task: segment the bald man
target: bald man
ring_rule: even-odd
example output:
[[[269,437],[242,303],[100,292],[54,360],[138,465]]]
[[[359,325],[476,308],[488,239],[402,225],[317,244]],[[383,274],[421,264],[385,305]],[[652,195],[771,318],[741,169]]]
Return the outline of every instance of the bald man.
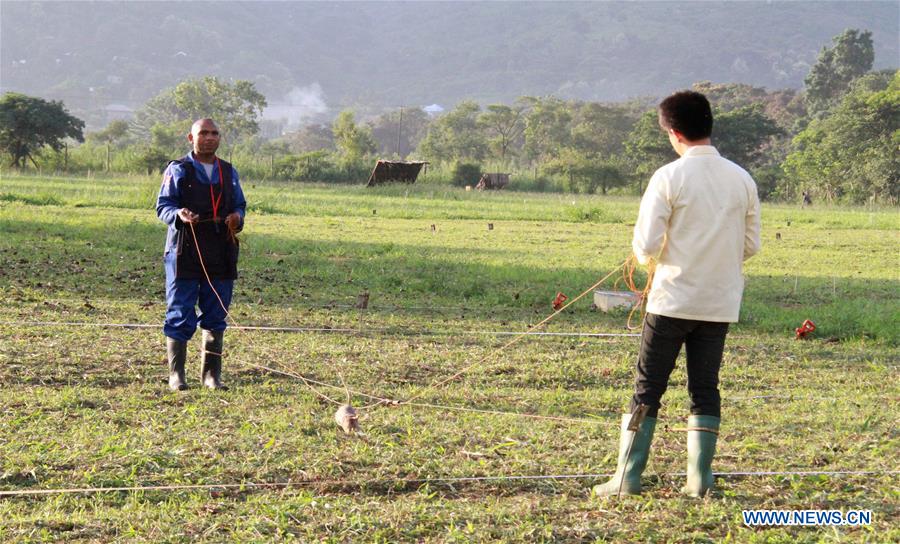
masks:
[[[198,322],[202,330],[201,381],[209,389],[226,389],[221,380],[223,341],[227,314],[237,273],[239,246],[237,238],[232,235],[243,228],[246,204],[237,173],[233,166],[215,155],[221,140],[220,130],[212,119],[200,119],[194,123],[187,138],[193,150],[182,158],[170,162],[166,169],[157,202],[157,216],[169,226],[164,255],[167,309],[163,331],[167,339],[167,352],[169,368],[169,389],[179,392],[188,388],[185,376],[187,344],[195,332]],[[199,319],[196,309],[199,305]]]

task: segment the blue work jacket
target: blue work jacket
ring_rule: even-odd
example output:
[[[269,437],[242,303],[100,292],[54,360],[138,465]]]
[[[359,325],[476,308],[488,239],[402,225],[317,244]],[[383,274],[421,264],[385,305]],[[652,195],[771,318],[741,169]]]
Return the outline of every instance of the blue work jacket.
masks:
[[[179,205],[181,194],[180,188],[186,175],[184,166],[174,162],[168,165],[164,173],[162,185],[159,194],[156,207],[158,218],[168,225],[168,229],[164,253],[166,254],[176,249],[177,243],[177,231],[181,229],[183,225],[178,216]],[[232,168],[233,209],[228,211],[224,215],[236,212],[240,215],[242,223],[246,213],[246,200],[240,185],[237,169]],[[198,183],[211,185],[219,183],[218,161],[213,168],[211,178],[207,176],[206,171],[202,164],[194,158],[193,151],[184,158],[192,162]]]

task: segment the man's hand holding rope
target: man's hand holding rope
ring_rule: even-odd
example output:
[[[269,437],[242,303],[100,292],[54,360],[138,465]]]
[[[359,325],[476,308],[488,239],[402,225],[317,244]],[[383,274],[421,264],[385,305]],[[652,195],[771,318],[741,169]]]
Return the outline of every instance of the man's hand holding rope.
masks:
[[[190,224],[199,222],[200,216],[197,214],[186,208],[182,208],[178,210],[178,217],[182,222],[186,224]]]
[[[230,232],[235,233],[239,233],[242,228],[242,219],[239,213],[235,212],[231,212],[225,219],[225,223]]]

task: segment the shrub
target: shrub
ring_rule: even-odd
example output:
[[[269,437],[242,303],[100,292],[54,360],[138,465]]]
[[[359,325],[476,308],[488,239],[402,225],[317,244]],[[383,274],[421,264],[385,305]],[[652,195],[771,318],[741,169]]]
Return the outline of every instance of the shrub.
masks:
[[[328,151],[315,151],[298,155],[289,155],[276,160],[274,174],[277,179],[300,181],[322,181],[333,176],[335,169],[328,156]]]
[[[476,185],[480,178],[482,173],[480,164],[462,162],[458,162],[453,166],[452,179],[452,183],[457,186]]]

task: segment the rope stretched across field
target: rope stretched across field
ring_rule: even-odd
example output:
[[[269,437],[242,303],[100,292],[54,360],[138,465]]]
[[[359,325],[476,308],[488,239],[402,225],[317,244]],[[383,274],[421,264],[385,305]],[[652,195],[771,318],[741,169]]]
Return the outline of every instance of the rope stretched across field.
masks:
[[[255,488],[284,488],[302,486],[350,486],[359,487],[378,484],[412,485],[447,484],[470,482],[591,479],[607,478],[611,474],[552,474],[548,475],[518,475],[472,476],[412,479],[404,478],[387,478],[363,480],[306,480],[294,482],[254,482],[211,484],[188,484],[106,487],[0,490],[0,497],[118,492],[236,489]],[[525,417],[550,420],[596,424],[597,420],[500,411],[417,402],[425,393],[451,382],[506,349],[548,322],[594,289],[624,267],[628,277],[634,272],[633,262],[629,272],[629,260],[540,322],[523,332],[517,333],[511,340],[482,358],[458,371],[448,378],[436,381],[402,402],[357,391],[305,377],[301,374],[287,372],[247,362],[242,363],[248,366],[300,379],[318,397],[335,404],[342,404],[319,391],[314,385],[341,390],[376,401],[370,407],[381,405],[403,405]],[[848,471],[803,471],[760,471],[718,472],[715,476],[724,477],[846,475],[896,475],[899,470],[872,471],[868,470]],[[255,327],[240,327],[227,310],[222,300],[216,291],[202,261],[198,245],[198,252],[205,277],[230,321],[239,329],[251,330]],[[666,473],[662,476],[683,476],[683,473]],[[191,229],[196,244],[196,235],[192,224]]]
[[[192,235],[202,271],[207,282],[211,290],[217,299],[226,316],[233,324],[238,325],[231,315],[218,292],[215,288],[206,268],[193,223],[188,223]],[[307,378],[300,374],[296,375],[303,382],[305,386],[317,396],[328,402],[340,406],[342,403],[326,395],[318,390]],[[228,227],[233,243],[237,243],[236,235],[230,225]],[[244,362],[243,364],[262,369],[264,368],[260,366],[252,363]],[[222,353],[217,354],[221,357]]]
[[[640,333],[614,333],[608,332],[596,333],[574,332],[518,331],[494,330],[442,330],[385,328],[368,328],[312,327],[233,325],[234,330],[295,333],[325,333],[358,335],[363,334],[387,334],[409,336],[513,336],[520,335],[538,337],[618,338],[635,338],[640,337]],[[136,323],[88,322],[39,321],[0,321],[0,326],[31,327],[86,327],[109,328],[142,329],[159,329],[159,324]]]
[[[593,424],[601,422],[597,419],[583,418],[576,418],[568,416],[551,416],[521,412],[517,412],[430,403],[420,403],[412,402],[405,405],[479,413],[483,413]],[[158,325],[152,324],[130,323],[55,322],[46,322],[26,321],[18,322],[0,321],[0,326],[24,326],[45,327],[62,326],[66,327],[77,326],[133,329],[157,329]],[[604,338],[609,337],[640,337],[638,333],[584,333],[492,331],[434,331],[434,334],[456,335],[461,334],[522,335],[579,336]],[[781,394],[764,394],[741,397],[728,396],[728,402],[743,402],[774,399],[831,401],[838,400],[855,401],[849,398],[831,397],[824,398],[820,395],[804,394],[792,392]],[[287,332],[344,332],[355,333],[358,329],[299,327],[246,326],[232,326],[235,330]],[[279,369],[251,363],[241,363],[263,371],[307,382],[339,391],[346,391],[344,387],[317,380],[289,370]],[[396,403],[394,399],[374,395],[350,388],[350,392],[355,395],[388,404]],[[875,394],[866,397],[882,399],[885,395]]]
[[[347,487],[360,488],[373,485],[411,485],[422,486],[438,484],[453,484],[487,482],[604,479],[614,475],[610,473],[581,473],[575,474],[523,475],[470,476],[427,478],[380,478],[363,480],[341,479],[309,480],[281,482],[253,482],[229,483],[153,485],[145,485],[106,487],[88,487],[0,490],[0,497],[110,493],[114,492],[181,491],[245,489],[282,489],[298,487]],[[734,478],[780,476],[796,477],[813,476],[888,476],[900,474],[900,470],[890,470],[876,471],[871,470],[843,471],[801,470],[797,471],[751,471],[715,472],[714,476],[721,478]],[[685,473],[677,472],[661,473],[661,477],[684,477]]]
[[[525,337],[525,334],[520,334],[475,362],[463,368],[447,378],[440,380],[434,382],[418,393],[407,399],[398,403],[399,405],[408,404],[417,399],[422,397],[426,392],[443,386],[455,380],[467,372],[483,364],[489,359],[501,353]],[[525,333],[534,331],[550,321],[573,304],[591,292],[625,266],[624,263],[596,282],[590,287],[553,312],[540,322],[530,327]]]
[[[525,337],[528,333],[533,332],[544,325],[613,276],[617,272],[626,268],[626,281],[633,285],[633,255],[601,279],[549,315],[540,322],[532,326],[526,332],[517,335],[503,345],[445,379],[435,381],[419,392],[404,400],[388,399],[368,394],[361,395],[375,401],[359,408],[360,411],[381,406],[411,406],[413,402],[422,397],[427,392],[442,386],[455,380],[467,372],[483,364],[490,358],[499,354]],[[200,265],[209,286],[216,297],[227,318],[237,327],[236,321],[226,307],[212,282],[205,265],[196,232],[192,223],[187,223],[190,227]],[[293,373],[294,377],[298,378],[317,396],[331,403],[339,406],[343,403],[332,398],[319,391],[313,384],[315,382],[299,373]],[[315,381],[317,385],[345,391],[349,399],[351,392],[360,396],[361,392],[355,392],[347,387]],[[268,371],[274,371],[270,368],[244,361],[245,365]],[[641,298],[642,301],[648,288],[645,288]],[[344,382],[342,374],[340,376],[342,383]]]
[[[587,418],[579,418],[567,416],[555,416],[522,412],[518,412],[453,405],[444,405],[433,403],[425,403],[410,401],[401,404],[418,407],[485,414],[511,416],[542,420],[598,425],[599,424],[618,426],[618,422]],[[259,365],[255,366],[272,373],[308,381],[320,386],[342,391],[347,391],[352,394],[375,401],[370,405],[389,405],[398,404],[395,400],[385,397],[381,397],[353,389],[315,380],[292,372]]]

